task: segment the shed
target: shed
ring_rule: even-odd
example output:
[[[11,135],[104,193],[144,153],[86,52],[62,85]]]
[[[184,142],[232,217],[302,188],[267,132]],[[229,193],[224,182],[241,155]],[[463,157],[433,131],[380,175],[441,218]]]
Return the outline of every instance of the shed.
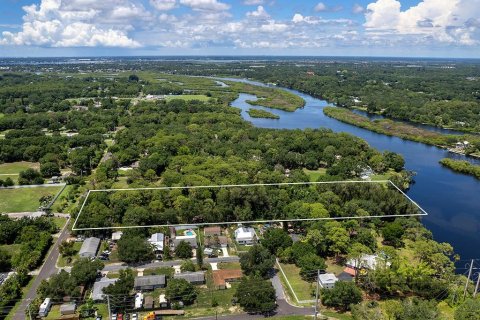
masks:
[[[123,232],[121,231],[117,231],[112,233],[112,238],[111,236],[112,241],[116,241],[120,240],[123,234]]]
[[[135,290],[144,291],[150,291],[159,288],[164,288],[166,284],[166,279],[165,275],[151,275],[149,276],[144,276],[136,277],[134,280],[134,286]]]
[[[144,308],[147,309],[153,309],[154,307],[154,300],[152,296],[147,296],[145,297]]]
[[[60,305],[60,311],[61,315],[68,315],[75,314],[76,310],[76,304],[74,303],[67,303],[69,304],[64,304]]]
[[[188,281],[189,283],[194,284],[204,284],[205,282],[205,274],[202,270],[197,272],[189,272],[174,274],[174,279],[184,279]]]
[[[91,237],[85,239],[81,247],[79,252],[79,256],[82,258],[92,258],[96,256],[100,243],[100,239],[95,237]]]

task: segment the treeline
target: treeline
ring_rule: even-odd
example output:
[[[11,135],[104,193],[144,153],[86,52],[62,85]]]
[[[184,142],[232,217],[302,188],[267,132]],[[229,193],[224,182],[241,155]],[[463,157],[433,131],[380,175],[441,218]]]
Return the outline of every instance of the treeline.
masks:
[[[51,219],[47,218],[30,218],[12,219],[5,215],[0,215],[0,245],[7,245],[16,244],[20,245],[20,249],[16,252],[12,254],[8,251],[0,249],[0,266],[2,266],[2,271],[7,271],[11,268],[20,269],[32,270],[38,267],[51,244],[52,240],[51,234],[57,232],[57,228]]]
[[[475,165],[467,161],[457,160],[452,159],[448,158],[444,158],[439,161],[441,164],[457,172],[458,172],[471,175],[477,178],[478,179],[480,179],[480,167],[479,165]]]

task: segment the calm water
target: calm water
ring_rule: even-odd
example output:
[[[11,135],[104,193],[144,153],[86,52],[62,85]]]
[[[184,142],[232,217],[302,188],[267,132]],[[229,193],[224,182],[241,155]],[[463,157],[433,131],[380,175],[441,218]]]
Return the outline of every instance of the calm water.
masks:
[[[280,116],[279,120],[252,118],[245,111],[253,107],[245,101],[256,97],[246,94],[241,94],[238,99],[231,103],[233,107],[241,108],[244,119],[251,122],[257,127],[283,129],[297,129],[326,127],[338,132],[348,132],[365,140],[373,147],[379,150],[389,150],[402,154],[406,161],[406,169],[416,171],[415,182],[407,193],[428,212],[429,216],[423,218],[424,223],[433,233],[434,237],[438,241],[451,243],[462,259],[480,258],[480,187],[480,181],[470,176],[455,173],[441,166],[437,161],[446,157],[469,160],[480,165],[480,161],[451,153],[439,148],[419,143],[379,134],[340,122],[324,115],[322,109],[329,104],[325,101],[318,99],[294,90],[287,90],[301,96],[306,102],[305,107],[294,112],[288,112],[255,106],[255,108],[266,110]],[[264,84],[248,81],[253,84],[258,85]],[[226,78],[225,80],[239,80]]]

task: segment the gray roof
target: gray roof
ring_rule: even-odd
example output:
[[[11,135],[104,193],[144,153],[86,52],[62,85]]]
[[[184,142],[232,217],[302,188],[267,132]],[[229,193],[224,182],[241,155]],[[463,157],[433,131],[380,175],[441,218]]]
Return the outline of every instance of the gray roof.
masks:
[[[134,280],[134,287],[154,286],[161,285],[165,285],[166,281],[165,275],[152,275],[148,276],[144,276],[136,277]]]
[[[174,274],[174,278],[177,279],[184,279],[188,281],[189,282],[204,282],[205,280],[205,273],[202,271],[198,271],[200,272],[188,272],[176,274]]]
[[[74,303],[70,303],[66,304],[62,304],[60,307],[60,311],[62,314],[65,313],[74,313],[76,309],[76,304]]]
[[[100,239],[95,237],[89,237],[91,238],[86,238],[82,245],[80,250],[79,253],[80,257],[83,254],[95,255],[98,249],[100,243]]]
[[[94,301],[103,300],[104,296],[103,289],[111,284],[115,283],[118,279],[110,279],[105,277],[100,280],[101,281],[96,281],[93,286],[92,295],[93,296],[91,296]]]

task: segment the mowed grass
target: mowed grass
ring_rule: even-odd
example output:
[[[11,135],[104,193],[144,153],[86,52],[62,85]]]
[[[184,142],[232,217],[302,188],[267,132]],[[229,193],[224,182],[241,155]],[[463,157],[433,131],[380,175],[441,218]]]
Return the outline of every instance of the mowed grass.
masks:
[[[20,172],[29,168],[39,169],[39,165],[38,163],[28,162],[23,161],[21,162],[6,163],[0,164],[0,174],[7,175],[18,175]]]
[[[326,174],[326,169],[324,168],[320,168],[316,170],[313,170],[303,169],[304,173],[308,176],[310,181],[313,182],[317,182],[320,176],[322,176]]]
[[[293,264],[286,264],[280,263],[281,266],[291,286],[299,300],[311,300],[313,299],[311,295],[313,288],[313,284],[303,280],[299,274],[300,270],[298,267]],[[280,271],[280,276],[284,276],[281,273]]]
[[[207,101],[211,98],[204,95],[167,95],[166,97],[166,101],[170,101],[175,99],[179,99],[187,101],[197,100],[202,101]]]
[[[19,189],[0,189],[0,213],[31,212],[37,211],[40,204],[39,200],[42,196],[55,195],[61,188],[61,186],[50,186],[48,187],[18,188]]]

